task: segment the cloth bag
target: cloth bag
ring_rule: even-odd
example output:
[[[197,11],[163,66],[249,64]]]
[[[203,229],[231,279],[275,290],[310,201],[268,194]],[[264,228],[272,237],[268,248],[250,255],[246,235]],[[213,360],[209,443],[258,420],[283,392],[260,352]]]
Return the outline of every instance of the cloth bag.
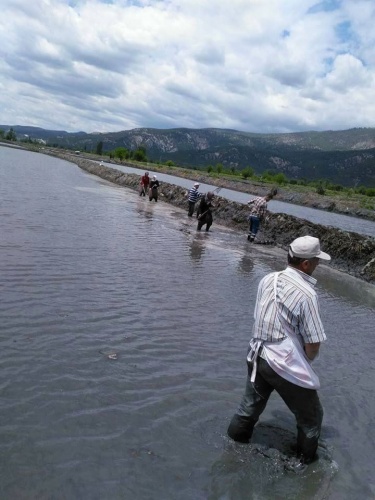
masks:
[[[289,327],[282,317],[277,303],[276,292],[277,281],[279,273],[275,273],[274,284],[274,298],[279,319],[284,328],[286,338],[278,342],[264,342],[255,340],[248,355],[248,361],[256,363],[256,358],[261,347],[263,347],[262,354],[272,369],[283,378],[296,385],[310,389],[320,389],[320,383],[319,379],[304,351],[303,347],[294,332],[290,331]],[[253,373],[251,377],[253,383],[255,379],[256,366],[254,366]]]

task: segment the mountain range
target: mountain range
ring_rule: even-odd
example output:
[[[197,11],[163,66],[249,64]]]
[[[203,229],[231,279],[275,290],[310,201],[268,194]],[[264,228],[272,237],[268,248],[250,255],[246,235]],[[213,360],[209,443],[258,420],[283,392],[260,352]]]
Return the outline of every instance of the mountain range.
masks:
[[[95,152],[99,143],[103,144],[103,152],[108,152],[120,147],[124,147],[133,150],[141,146],[145,147],[149,161],[164,162],[169,160],[182,167],[197,169],[205,169],[210,165],[222,164],[224,168],[241,170],[251,166],[258,175],[267,170],[276,173],[282,172],[290,179],[299,179],[314,180],[325,179],[344,186],[360,186],[375,187],[375,128],[357,128],[340,131],[305,132],[272,134],[251,133],[234,130],[213,128],[199,129],[178,128],[172,129],[141,128],[118,132],[96,133],[56,131],[36,127],[0,125],[0,129],[6,132],[11,126],[19,139],[43,140],[50,146],[90,152]]]

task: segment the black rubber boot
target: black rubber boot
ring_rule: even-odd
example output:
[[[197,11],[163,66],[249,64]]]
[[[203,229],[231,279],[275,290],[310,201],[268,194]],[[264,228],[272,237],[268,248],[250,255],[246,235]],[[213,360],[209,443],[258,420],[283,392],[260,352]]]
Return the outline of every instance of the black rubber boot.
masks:
[[[244,443],[249,443],[252,436],[253,430],[255,423],[253,419],[249,417],[242,416],[235,414],[232,418],[227,431],[228,436],[237,442]]]

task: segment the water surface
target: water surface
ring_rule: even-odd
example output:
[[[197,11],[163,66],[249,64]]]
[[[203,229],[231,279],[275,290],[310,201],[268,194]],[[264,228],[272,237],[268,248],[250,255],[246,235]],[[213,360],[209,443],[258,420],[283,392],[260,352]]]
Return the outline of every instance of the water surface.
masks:
[[[301,475],[285,472],[281,461],[258,454],[255,446],[277,444],[280,439],[292,440],[295,432],[293,417],[277,396],[272,396],[251,446],[233,444],[224,433],[241,397],[246,375],[245,356],[251,328],[257,283],[265,273],[284,267],[284,256],[272,249],[249,245],[243,235],[214,225],[212,233],[197,233],[187,220],[186,213],[163,202],[151,203],[132,190],[115,186],[86,173],[68,162],[29,152],[0,148],[0,318],[1,419],[0,423],[1,473],[0,498],[5,499],[211,499],[288,498],[369,499],[374,497],[373,463],[374,363],[368,353],[372,352],[375,303],[374,287],[322,266],[317,273],[323,320],[329,338],[316,365],[322,381],[321,398],[325,410],[320,461]]]
[[[314,223],[329,226],[370,236],[375,236],[375,222],[370,220],[362,219],[346,215],[292,204],[280,201],[275,198],[268,203],[268,207],[271,212],[288,214],[300,218],[308,220]],[[249,193],[245,193],[228,189],[222,188],[219,195],[229,200],[245,204],[256,195]],[[195,181],[162,173],[149,171],[151,175],[156,174],[159,180],[177,185],[189,189]],[[113,164],[104,162],[103,164],[127,173],[135,173],[141,175],[144,173],[139,169],[128,166]],[[217,187],[210,184],[200,183],[200,192],[206,192]]]

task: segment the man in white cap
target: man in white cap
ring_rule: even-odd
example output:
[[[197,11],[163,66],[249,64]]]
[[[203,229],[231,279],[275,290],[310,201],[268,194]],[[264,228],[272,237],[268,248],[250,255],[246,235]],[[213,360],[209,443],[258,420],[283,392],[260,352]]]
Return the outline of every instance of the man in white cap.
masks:
[[[317,295],[314,289],[316,282],[312,275],[320,261],[330,261],[330,256],[320,250],[320,239],[310,236],[296,238],[290,245],[288,255],[288,267],[280,273],[269,273],[260,282],[255,306],[253,331],[249,346],[247,358],[248,372],[245,392],[239,407],[228,428],[228,435],[236,441],[246,443],[250,441],[254,427],[264,409],[273,390],[278,393],[295,416],[297,423],[297,454],[303,465],[315,460],[321,428],[323,413],[316,388],[319,387],[319,379],[310,366],[311,361],[318,355],[320,345],[326,338],[320,315]],[[281,349],[289,340],[295,348],[288,351]],[[308,368],[296,375],[304,364]],[[298,354],[302,360],[301,364],[298,360]]]
[[[188,216],[191,218],[194,212],[195,205],[197,201],[203,194],[198,191],[200,184],[196,181],[193,186],[188,192]]]

